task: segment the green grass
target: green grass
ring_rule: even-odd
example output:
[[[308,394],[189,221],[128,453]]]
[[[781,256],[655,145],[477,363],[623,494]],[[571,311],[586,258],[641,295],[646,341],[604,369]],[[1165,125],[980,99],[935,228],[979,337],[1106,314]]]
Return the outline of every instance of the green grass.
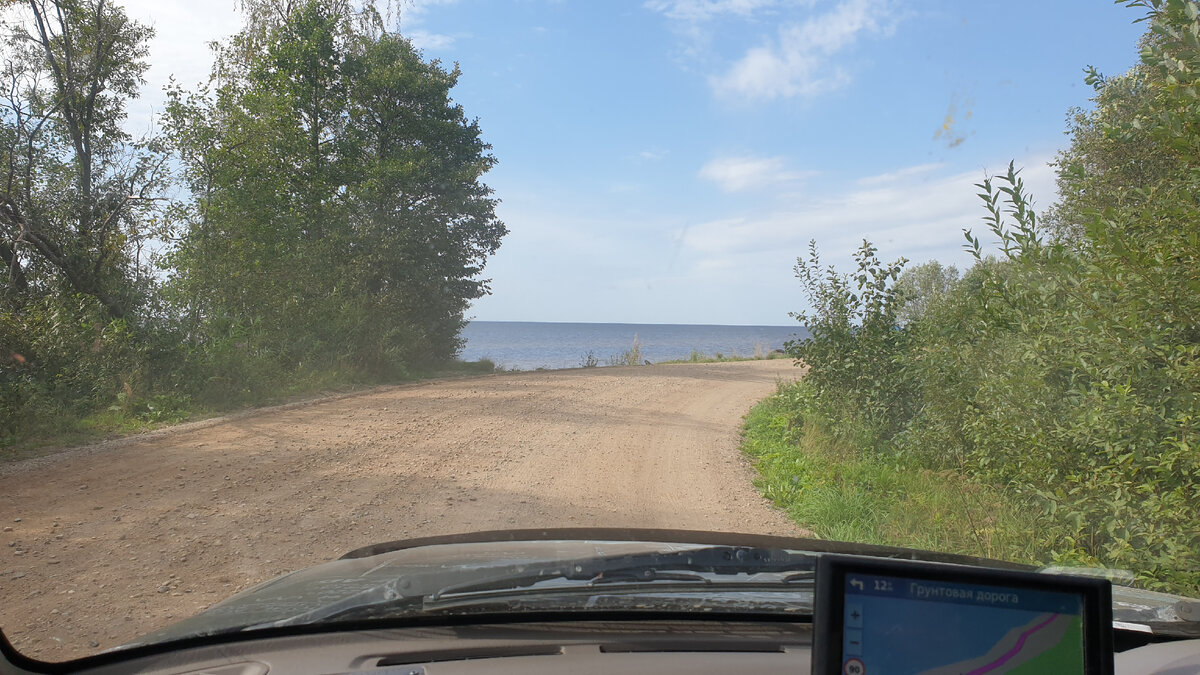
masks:
[[[149,431],[188,421],[210,417],[220,412],[197,408],[180,412],[171,420],[152,420],[121,410],[101,410],[83,417],[74,418],[67,416],[62,418],[56,423],[45,423],[24,427],[19,434],[0,438],[0,464],[46,455],[78,445]]]
[[[476,361],[453,361],[441,364],[425,369],[414,371],[415,379],[445,378],[452,377],[468,377],[489,374],[501,371],[492,360],[485,358]]]
[[[698,363],[711,363],[777,359],[790,358],[787,354],[770,352],[756,348],[754,355],[741,355],[737,353],[727,354],[720,352],[710,355],[694,349],[688,358],[662,361],[658,363],[665,364]]]
[[[926,550],[973,555],[1043,565],[1050,557],[1043,517],[997,487],[981,484],[954,473],[907,467],[897,461],[858,452],[815,423],[798,417],[786,398],[776,394],[757,405],[746,417],[743,450],[754,460],[760,475],[755,485],[798,524],[823,539],[908,547]]]
[[[608,363],[609,366],[639,366],[644,365],[645,360],[641,342],[636,332],[630,349],[625,351],[620,354],[609,356]]]

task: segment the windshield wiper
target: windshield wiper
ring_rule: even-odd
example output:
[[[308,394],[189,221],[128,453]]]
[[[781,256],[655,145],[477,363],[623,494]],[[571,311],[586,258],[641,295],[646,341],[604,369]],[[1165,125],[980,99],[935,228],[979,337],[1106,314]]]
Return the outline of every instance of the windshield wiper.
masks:
[[[689,573],[684,580],[707,581],[699,573],[727,576],[769,573],[812,573],[815,569],[815,557],[808,553],[798,553],[785,550],[730,546],[714,546],[705,548],[663,553],[642,553],[557,562],[532,568],[516,574],[502,573],[486,579],[475,579],[444,587],[429,595],[428,600],[437,602],[446,596],[494,590],[512,590],[556,579],[583,582],[594,585],[611,579],[648,582],[669,579],[678,580],[681,572]]]
[[[525,563],[457,570],[453,575],[462,580],[446,585],[444,570],[390,580],[376,587],[287,619],[248,627],[243,630],[376,616],[462,604],[473,597],[485,602],[500,596],[511,598],[534,591],[533,587],[556,581],[563,583],[537,590],[538,595],[584,592],[621,585],[646,585],[647,589],[668,585],[677,590],[681,584],[698,592],[719,586],[723,590],[794,591],[801,581],[810,584],[815,572],[815,554],[787,550],[736,546],[709,546],[674,551],[601,556],[561,561]],[[765,581],[760,575],[772,575]]]

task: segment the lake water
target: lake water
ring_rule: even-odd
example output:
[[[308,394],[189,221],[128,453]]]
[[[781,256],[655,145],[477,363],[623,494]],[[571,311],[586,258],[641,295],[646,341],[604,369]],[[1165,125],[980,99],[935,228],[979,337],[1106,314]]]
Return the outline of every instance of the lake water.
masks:
[[[609,358],[620,355],[631,348],[635,337],[640,341],[643,358],[652,362],[689,358],[694,350],[706,355],[749,356],[783,348],[784,342],[808,334],[802,326],[757,326],[512,322],[472,321],[462,331],[467,343],[460,358],[470,361],[487,358],[504,367],[531,370],[538,368],[556,369],[580,367],[590,353],[603,365],[607,365]]]

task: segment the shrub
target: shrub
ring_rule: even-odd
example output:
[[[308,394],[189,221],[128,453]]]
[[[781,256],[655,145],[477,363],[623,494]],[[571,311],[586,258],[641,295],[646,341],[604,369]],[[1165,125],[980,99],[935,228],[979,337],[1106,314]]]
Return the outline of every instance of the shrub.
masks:
[[[643,365],[645,361],[642,349],[642,344],[636,333],[630,349],[625,351],[618,355],[609,356],[608,365],[613,366],[618,366],[623,365],[627,366],[638,365]]]
[[[1200,590],[1200,447],[1200,230],[1200,203],[1195,198],[1200,171],[1200,17],[1194,2],[1147,0],[1126,3],[1149,10],[1150,30],[1142,46],[1142,64],[1116,87],[1092,70],[1088,79],[1098,88],[1096,112],[1076,119],[1074,144],[1058,160],[1060,184],[1071,186],[1049,230],[1041,224],[1016,168],[978,184],[986,210],[985,227],[999,242],[999,256],[985,257],[979,236],[965,233],[976,263],[959,281],[947,280],[934,294],[918,294],[896,279],[902,262],[882,266],[866,241],[856,257],[858,269],[852,278],[819,266],[814,243],[796,269],[814,310],[798,317],[810,326],[812,338],[788,345],[789,353],[809,366],[810,394],[793,398],[794,418],[826,425],[839,443],[911,466],[955,472],[1005,490],[1016,503],[1038,505],[1058,534],[1048,544],[1046,556],[1132,570],[1142,585],[1194,594]],[[905,310],[905,302],[923,296],[920,309]]]
[[[902,300],[895,283],[906,260],[883,264],[877,257],[875,247],[865,240],[854,256],[858,267],[852,276],[838,273],[833,267],[822,267],[815,242],[811,242],[808,260],[798,259],[795,272],[813,308],[811,312],[791,315],[808,328],[809,338],[786,342],[786,352],[809,367],[806,377],[817,394],[826,417],[837,422],[854,422],[881,438],[889,438],[911,416],[912,394],[897,357],[906,349],[908,334],[897,327],[897,312]]]

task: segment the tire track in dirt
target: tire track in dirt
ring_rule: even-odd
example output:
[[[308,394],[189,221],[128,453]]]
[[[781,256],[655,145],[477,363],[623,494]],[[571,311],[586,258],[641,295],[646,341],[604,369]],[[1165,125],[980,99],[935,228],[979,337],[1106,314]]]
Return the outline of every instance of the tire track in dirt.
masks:
[[[589,526],[674,528],[805,535],[757,494],[752,484],[753,471],[738,449],[741,417],[782,380],[797,377],[790,360],[781,360],[524,373],[423,383],[269,409],[93,446],[4,467],[0,484],[0,625],[22,651],[49,660],[77,657],[116,645],[193,614],[243,588],[285,572],[332,559],[353,548],[394,539],[490,529]]]

